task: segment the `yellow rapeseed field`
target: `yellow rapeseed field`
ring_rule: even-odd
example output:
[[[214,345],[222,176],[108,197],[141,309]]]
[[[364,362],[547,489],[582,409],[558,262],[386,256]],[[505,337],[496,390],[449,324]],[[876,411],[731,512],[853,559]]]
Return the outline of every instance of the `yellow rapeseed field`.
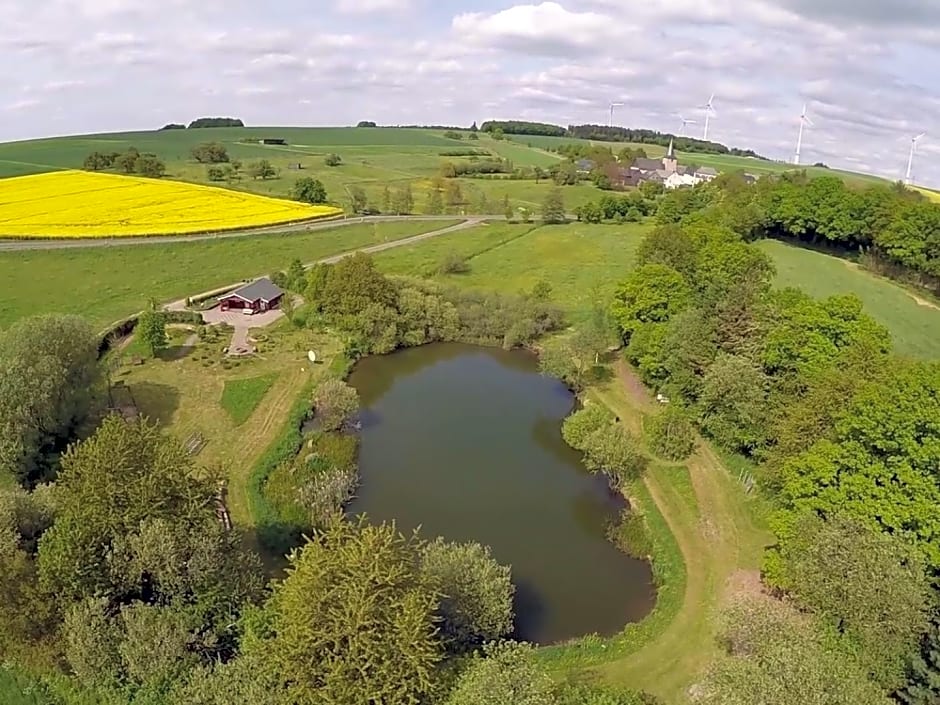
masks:
[[[327,206],[316,206],[213,187],[166,180],[77,171],[63,171],[28,176],[0,179],[0,238],[74,238],[164,235],[209,232],[265,226],[340,214],[342,210]]]
[[[940,192],[933,190],[917,187],[914,188],[918,191],[924,195],[930,200],[936,202],[940,202]]]

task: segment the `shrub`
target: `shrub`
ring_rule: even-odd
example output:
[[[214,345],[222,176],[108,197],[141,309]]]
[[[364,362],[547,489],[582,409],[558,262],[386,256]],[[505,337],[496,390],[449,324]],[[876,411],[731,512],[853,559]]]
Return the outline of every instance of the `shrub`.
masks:
[[[635,558],[645,559],[652,555],[654,551],[653,540],[644,517],[640,514],[628,509],[622,512],[617,522],[611,522],[607,529],[607,538],[622,552]]]
[[[639,442],[620,424],[611,424],[594,431],[585,438],[581,448],[584,453],[584,465],[593,472],[604,472],[615,489],[619,489],[627,482],[641,476],[647,465],[647,460],[642,451]]]
[[[357,391],[340,379],[330,379],[320,384],[314,392],[314,412],[322,430],[331,431],[340,429],[356,414],[359,408],[359,400]]]
[[[562,436],[568,445],[579,450],[583,450],[586,438],[595,432],[610,425],[614,419],[613,414],[604,406],[600,404],[590,404],[566,418],[562,426]]]
[[[449,543],[440,538],[424,547],[421,562],[421,570],[431,585],[441,596],[438,612],[441,618],[440,631],[450,648],[460,651],[506,636],[513,628],[513,604],[514,588],[509,567],[500,565],[491,557],[489,548],[476,543]]]
[[[648,419],[645,427],[647,444],[652,452],[659,457],[674,461],[684,460],[691,455],[695,447],[695,434],[694,429],[686,413],[681,406],[674,404],[669,404],[661,412]]]
[[[467,258],[455,251],[451,251],[444,256],[438,268],[438,273],[443,275],[454,274],[462,274],[470,271],[470,266]]]
[[[324,164],[329,167],[336,167],[341,165],[342,161],[341,157],[338,154],[332,153],[326,156],[324,160]]]

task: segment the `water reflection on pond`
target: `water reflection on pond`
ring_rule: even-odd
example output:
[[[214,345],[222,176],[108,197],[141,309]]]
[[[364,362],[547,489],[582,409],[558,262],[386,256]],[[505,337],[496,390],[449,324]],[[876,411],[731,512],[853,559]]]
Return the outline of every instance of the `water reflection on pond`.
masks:
[[[620,631],[626,622],[639,620],[651,609],[655,595],[648,564],[622,555],[604,537],[606,523],[616,517],[624,503],[608,491],[605,480],[585,472],[578,455],[562,440],[559,427],[575,401],[562,384],[539,375],[534,358],[528,354],[453,344],[437,344],[364,360],[355,369],[349,381],[359,390],[363,405],[360,460],[362,483],[350,513],[366,512],[373,521],[395,520],[405,532],[421,525],[424,538],[440,535],[450,540],[474,540],[489,545],[497,561],[511,565],[516,586],[517,638],[548,644],[592,632],[608,635]]]

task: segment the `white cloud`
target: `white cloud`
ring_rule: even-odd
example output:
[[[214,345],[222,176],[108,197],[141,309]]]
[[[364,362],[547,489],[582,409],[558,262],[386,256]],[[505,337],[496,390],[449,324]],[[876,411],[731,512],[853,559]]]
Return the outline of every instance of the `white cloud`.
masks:
[[[356,14],[367,14],[381,12],[404,12],[412,10],[413,3],[412,0],[338,0],[336,7],[341,13]]]
[[[168,121],[186,121],[201,114],[234,114],[254,124],[349,124],[365,118],[388,123],[468,123],[495,117],[543,120],[560,123],[605,122],[610,101],[623,101],[616,120],[631,126],[678,130],[677,112],[700,120],[689,132],[702,131],[700,106],[714,90],[718,114],[709,133],[717,140],[786,160],[793,152],[800,106],[807,101],[816,126],[805,135],[804,158],[898,177],[905,166],[910,134],[927,129],[917,168],[923,180],[940,186],[940,77],[931,69],[940,63],[935,27],[940,26],[940,0],[637,0],[455,0],[433,3],[422,0],[340,0],[326,7],[303,0],[165,0],[161,4],[141,0],[0,0],[5,32],[0,37],[0,63],[18,70],[0,72],[1,140],[59,133],[151,128]]]
[[[609,18],[602,14],[594,12],[571,12],[556,2],[544,2],[537,5],[518,5],[492,14],[480,13],[468,13],[457,15],[452,22],[452,28],[455,39],[482,45],[549,55],[563,55],[572,50],[596,53],[604,51],[604,42],[622,34],[623,28],[611,26]]]

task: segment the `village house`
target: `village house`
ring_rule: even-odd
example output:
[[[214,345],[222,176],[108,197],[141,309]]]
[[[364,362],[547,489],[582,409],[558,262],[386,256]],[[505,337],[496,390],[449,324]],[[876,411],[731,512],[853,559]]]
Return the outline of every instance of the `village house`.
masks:
[[[219,298],[219,302],[222,311],[239,309],[247,313],[261,312],[277,308],[285,292],[268,278],[264,277],[254,281],[231,292]]]
[[[710,167],[701,167],[697,169],[680,165],[674,147],[674,143],[671,139],[666,155],[661,159],[635,158],[629,167],[629,175],[622,170],[612,176],[608,174],[612,184],[623,187],[628,186],[638,186],[644,182],[649,181],[661,182],[669,189],[695,185],[712,180],[718,176],[718,172]]]

